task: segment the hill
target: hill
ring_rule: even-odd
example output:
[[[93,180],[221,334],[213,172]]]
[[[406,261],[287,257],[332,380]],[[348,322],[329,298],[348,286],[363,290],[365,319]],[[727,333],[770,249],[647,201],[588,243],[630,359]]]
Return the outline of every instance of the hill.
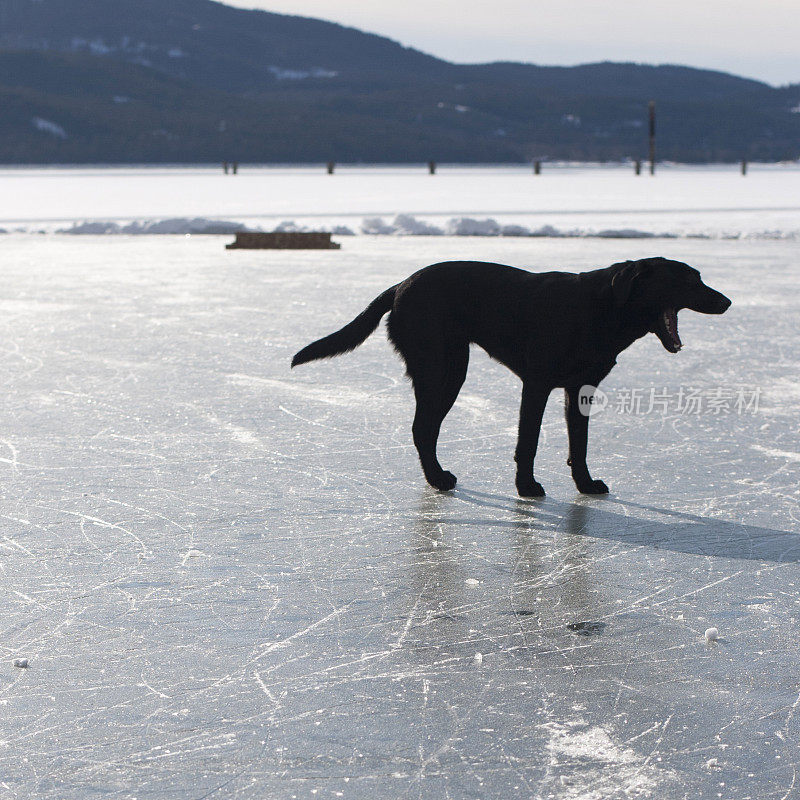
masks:
[[[658,102],[660,158],[687,161],[798,158],[800,151],[800,85],[775,89],[766,84],[724,73],[678,66],[604,63],[561,68],[509,63],[454,65],[386,39],[320,20],[232,8],[207,0],[114,0],[112,14],[107,0],[0,0],[0,98],[5,112],[0,120],[0,162],[274,161],[520,161],[533,158],[612,159],[643,156],[646,150],[646,105],[651,98]]]

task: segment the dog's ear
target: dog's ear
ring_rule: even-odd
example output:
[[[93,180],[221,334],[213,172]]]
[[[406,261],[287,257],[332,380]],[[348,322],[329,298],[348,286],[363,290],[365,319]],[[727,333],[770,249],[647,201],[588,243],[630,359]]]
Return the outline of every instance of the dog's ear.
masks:
[[[648,272],[650,265],[646,259],[645,260],[624,262],[611,280],[611,286],[615,305],[619,307],[623,305],[628,301],[636,281]]]

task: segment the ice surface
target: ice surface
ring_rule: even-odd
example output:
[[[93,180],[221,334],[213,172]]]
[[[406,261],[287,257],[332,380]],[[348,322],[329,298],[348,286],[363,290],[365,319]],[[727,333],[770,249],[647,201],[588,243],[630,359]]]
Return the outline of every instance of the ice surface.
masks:
[[[207,233],[211,221],[273,231],[283,222],[299,230],[347,228],[375,235],[435,235],[442,231],[463,235],[631,238],[670,237],[800,239],[800,164],[752,165],[746,177],[740,176],[737,165],[702,167],[660,165],[657,176],[635,176],[630,166],[590,167],[546,165],[542,175],[535,177],[527,167],[441,167],[434,177],[420,167],[342,167],[329,176],[323,167],[242,167],[239,175],[224,175],[221,168],[128,168],[0,169],[0,228],[34,230],[70,229],[74,233],[110,233],[193,232],[192,223],[203,222]]]
[[[640,797],[790,800],[798,796],[800,713],[800,531],[798,283],[796,243],[356,236],[341,251],[226,252],[219,237],[9,236],[0,240],[4,274],[0,322],[4,400],[0,412],[2,627],[0,797],[77,798],[549,798],[575,800]],[[541,502],[516,499],[512,458],[520,387],[514,376],[475,350],[466,385],[442,432],[441,460],[460,477],[456,492],[441,496],[424,485],[411,443],[412,396],[398,360],[380,331],[351,355],[289,371],[289,358],[300,346],[351,319],[380,291],[424,264],[451,257],[497,260],[533,269],[586,269],[654,253],[687,260],[735,302],[722,318],[681,312],[684,352],[671,357],[653,336],[632,346],[603,385],[609,395],[624,388],[759,386],[763,391],[758,414],[598,414],[591,422],[590,465],[613,491],[609,498],[580,497],[569,478],[560,398],[553,396],[544,422],[537,475],[549,493]],[[701,637],[712,623],[725,633],[713,649]],[[12,668],[20,653],[30,658],[31,670]],[[596,623],[588,636],[570,626]]]

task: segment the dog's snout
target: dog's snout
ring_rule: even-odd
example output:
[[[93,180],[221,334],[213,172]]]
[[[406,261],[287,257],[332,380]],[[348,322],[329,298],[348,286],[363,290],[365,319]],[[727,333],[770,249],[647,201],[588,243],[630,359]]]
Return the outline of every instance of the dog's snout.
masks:
[[[720,314],[724,313],[731,306],[732,302],[728,297],[719,292],[714,291],[715,297],[715,311],[712,313]]]
[[[687,305],[687,307],[700,313],[709,314],[722,314],[731,306],[731,300],[721,293],[709,287],[703,285],[701,293],[695,296],[694,302]]]

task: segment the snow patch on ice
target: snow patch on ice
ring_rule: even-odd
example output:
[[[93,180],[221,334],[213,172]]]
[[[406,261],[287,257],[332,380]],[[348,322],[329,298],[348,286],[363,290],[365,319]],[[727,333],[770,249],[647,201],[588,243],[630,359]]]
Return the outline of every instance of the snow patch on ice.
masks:
[[[502,223],[493,218],[455,217],[442,225],[421,220],[410,214],[397,214],[391,222],[380,216],[365,217],[360,224],[360,233],[369,236],[467,236],[494,237],[571,238],[632,239],[711,239],[800,240],[800,230],[721,233],[710,234],[687,231],[651,231],[632,228],[611,228],[598,230],[590,227],[569,229],[563,229],[547,224],[532,228],[518,223]],[[322,223],[311,226],[290,219],[284,220],[273,227],[251,227],[242,222],[204,218],[177,218],[136,220],[127,223],[99,220],[88,220],[74,223],[70,227],[57,229],[56,233],[98,235],[145,235],[168,234],[176,235],[209,234],[227,235],[242,231],[306,232],[321,231],[343,236],[356,236],[356,231],[344,224]]]
[[[636,239],[643,238],[653,238],[657,237],[654,233],[632,229],[608,229],[606,230],[602,230],[594,234],[599,238],[632,238]]]
[[[185,567],[190,560],[200,558],[210,558],[210,556],[202,551],[198,549],[194,548],[189,548],[185,553],[181,554],[181,566]]]
[[[446,232],[441,228],[435,225],[421,221],[409,214],[398,214],[392,223],[386,223],[382,217],[369,217],[364,219],[361,226],[362,233],[369,235],[417,235],[440,236]]]
[[[124,225],[115,222],[101,221],[88,221],[74,224],[68,228],[57,229],[57,233],[76,235],[107,235],[111,234],[134,235],[169,235],[210,234],[225,235],[248,230],[247,226],[242,223],[222,220],[212,220],[204,218],[172,218],[163,220],[135,221]]]
[[[515,237],[513,236],[527,237],[531,236],[531,230],[525,226],[514,224],[503,225],[501,229],[501,235],[506,236]]]
[[[353,236],[357,234],[350,227],[343,225],[334,225],[330,227],[323,226],[315,227],[311,227],[299,224],[293,220],[284,220],[272,229],[271,232],[285,232],[292,233],[315,232],[323,231],[342,236]],[[256,231],[261,229],[252,229]]]
[[[247,226],[241,223],[221,220],[211,220],[203,218],[186,219],[182,218],[167,219],[147,222],[134,222],[124,228],[121,233],[140,235],[147,234],[228,234],[247,230]]]
[[[461,411],[465,411],[471,415],[474,419],[485,419],[491,414],[492,408],[492,402],[486,398],[466,392],[462,392],[459,396],[456,402],[456,408]]]
[[[344,387],[337,387],[335,393],[326,387],[268,378],[237,373],[227,375],[227,380],[235,386],[255,388],[262,392],[267,389],[282,392],[288,396],[335,406],[352,407],[362,404],[375,403],[376,397],[374,393],[368,393]]]
[[[223,420],[211,413],[206,413],[202,415],[216,427],[223,430],[235,441],[240,444],[251,447],[261,447],[263,442],[251,431],[233,423]]]
[[[388,224],[380,217],[368,217],[363,220],[361,226],[362,233],[369,235],[391,235],[395,233],[397,229],[394,225]]]
[[[753,449],[775,458],[779,458],[794,462],[800,462],[800,453],[770,448],[759,445],[752,445]]]
[[[417,220],[414,216],[407,214],[399,214],[394,221],[395,232],[399,235],[423,235],[440,236],[444,234],[444,230],[434,225]]]
[[[446,231],[448,235],[462,236],[499,236],[501,233],[501,227],[497,221],[493,219],[488,219],[480,220],[467,217],[450,219],[446,227]]]
[[[250,431],[244,428],[231,424],[225,426],[230,433],[232,438],[239,443],[250,446],[260,446],[261,444],[260,440]]]
[[[554,775],[562,775],[560,797],[570,800],[604,800],[610,796],[632,797],[651,797],[654,790],[671,773],[650,765],[647,760],[631,749],[617,745],[606,730],[599,726],[593,726],[581,719],[565,723],[548,723],[542,726],[549,738],[546,747],[550,755],[550,772]],[[575,769],[576,762],[580,762],[581,770]]]
[[[308,230],[305,226],[298,225],[294,220],[285,220],[278,224],[273,230],[273,232],[289,233],[304,232]]]
[[[537,229],[531,231],[529,235],[535,237],[540,237],[559,238],[569,236],[570,234],[559,230],[551,225],[544,225]]]
[[[98,220],[90,220],[73,223],[70,227],[56,229],[56,233],[74,235],[228,235],[245,231],[262,231],[260,227],[251,227],[242,222],[203,218],[204,217],[137,220],[126,223]],[[355,236],[355,231],[345,225],[310,227],[299,224],[292,220],[284,220],[269,230],[276,232],[294,232],[327,231],[340,236]],[[6,232],[0,228],[0,233]]]
[[[767,230],[765,231],[755,231],[743,234],[729,236],[725,238],[742,238],[760,241],[764,240],[771,241],[783,241],[788,240],[792,241],[800,238],[800,231],[794,230]]]

